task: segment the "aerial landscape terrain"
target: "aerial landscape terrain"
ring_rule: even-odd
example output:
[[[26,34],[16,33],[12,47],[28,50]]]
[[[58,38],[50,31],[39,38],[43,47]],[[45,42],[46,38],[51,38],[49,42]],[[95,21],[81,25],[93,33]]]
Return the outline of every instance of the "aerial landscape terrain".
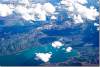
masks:
[[[99,18],[100,14],[99,9],[99,4],[100,0],[0,0],[0,66],[99,66],[99,33],[100,29],[99,24]]]

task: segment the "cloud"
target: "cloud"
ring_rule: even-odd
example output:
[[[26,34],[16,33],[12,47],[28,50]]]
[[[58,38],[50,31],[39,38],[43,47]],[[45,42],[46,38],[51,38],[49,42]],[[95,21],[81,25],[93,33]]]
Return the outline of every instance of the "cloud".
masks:
[[[57,18],[57,17],[53,15],[52,17],[51,15],[51,20],[56,20]]]
[[[66,50],[66,52],[71,52],[72,51],[72,47],[67,47]]]
[[[51,3],[46,3],[42,4],[39,3],[35,4],[33,5],[35,6],[28,8],[24,6],[20,5],[20,8],[19,6],[15,12],[19,12],[19,14],[21,14],[23,19],[28,20],[41,21],[46,21],[46,16],[47,16],[55,12],[56,9],[55,8]],[[30,18],[27,18],[28,17]]]
[[[5,17],[11,15],[13,13],[13,9],[11,9],[8,5],[4,4],[0,4],[0,16]]]
[[[74,15],[74,18],[73,18],[76,24],[77,23],[83,23],[83,20],[81,16],[79,15]]]
[[[59,48],[64,45],[65,44],[63,44],[59,41],[54,41],[52,44],[53,47],[55,48]]]
[[[92,6],[89,8],[84,5],[84,4],[88,3],[87,0],[61,0],[61,2],[60,3],[66,6],[66,10],[68,11],[68,15],[76,22],[74,23],[83,23],[83,20],[87,19],[88,20],[96,20],[96,17],[99,16],[99,12],[96,10],[98,9],[96,9]]]
[[[50,59],[52,55],[51,53],[36,53],[36,57],[40,59],[44,62],[48,62]]]
[[[99,26],[99,23],[94,23],[94,26]]]
[[[15,12],[22,15],[28,13],[28,10],[25,6],[19,5],[15,7]]]
[[[30,3],[30,1],[28,0],[18,0],[18,3],[29,5]]]
[[[88,3],[87,0],[76,0],[77,2],[81,4],[85,4]]]
[[[32,4],[30,0],[18,0],[18,3],[16,5],[10,4],[0,4],[0,16],[5,17],[10,15],[16,13],[16,15],[20,16],[20,18],[22,18],[27,21],[32,21],[30,20],[37,21],[46,21],[46,18],[49,14],[49,16],[54,13],[55,13],[56,10],[55,5],[54,7],[51,3],[47,2],[49,3],[40,4],[42,3],[37,3],[33,4],[35,3]]]
[[[100,26],[99,23],[94,23],[94,26],[96,26],[98,31],[100,30]]]
[[[32,0],[32,2],[37,3],[46,3],[50,1],[48,0]]]
[[[56,6],[55,6],[49,2],[47,1],[49,0],[42,1],[45,3],[39,3],[43,0],[35,0],[33,1],[34,3],[33,2],[32,4],[32,0],[17,0],[19,1],[15,0],[11,0],[11,2],[14,1],[16,2],[16,5],[12,4],[0,4],[0,15],[1,17],[5,17],[16,13],[16,17],[17,15],[24,20],[29,21],[46,21],[46,17],[49,16],[51,16],[51,19],[55,19],[57,18],[53,15],[55,14],[57,9],[56,10]],[[89,8],[87,8],[84,4],[88,3],[87,0],[61,0],[60,3],[60,5],[58,7],[62,5],[62,4],[65,5],[66,8],[65,8],[68,14],[68,16],[70,16],[74,21],[74,23],[81,23],[85,22],[83,20],[87,19],[88,20],[96,20],[96,17],[100,15],[99,14],[97,10],[92,6]],[[10,3],[10,0],[6,0],[9,1]],[[21,3],[23,4],[20,4]]]
[[[91,20],[96,20],[96,17],[100,15],[99,14],[95,8],[90,8],[92,7],[88,8],[85,6],[79,5],[81,4],[76,4],[76,8],[79,15],[80,13],[81,17]]]
[[[35,15],[29,14],[30,10],[24,6],[20,5],[19,5],[15,7],[15,11],[14,12],[20,15],[20,17],[27,21],[34,20],[35,19],[34,16]]]
[[[43,6],[44,10],[48,13],[54,13],[56,10],[54,6],[50,3],[45,3]]]

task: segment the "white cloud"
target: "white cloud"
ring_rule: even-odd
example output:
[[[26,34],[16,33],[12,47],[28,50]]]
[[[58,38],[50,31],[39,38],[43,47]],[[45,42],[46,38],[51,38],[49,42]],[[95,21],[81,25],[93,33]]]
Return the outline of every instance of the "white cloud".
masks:
[[[59,3],[62,4],[66,5],[66,1],[64,0],[63,0]]]
[[[30,4],[29,0],[18,0],[19,3],[29,5]]]
[[[59,48],[64,45],[64,44],[59,41],[54,41],[52,44],[53,47],[55,48]]]
[[[34,15],[30,14],[29,13],[29,9],[24,6],[20,5],[18,5],[17,7],[16,5],[15,12],[18,14],[24,19],[28,21],[33,20],[35,20]]]
[[[54,16],[51,16],[52,21],[53,20],[57,19],[57,17],[53,15]]]
[[[19,14],[21,14],[22,18],[29,21],[29,20],[40,21],[46,21],[46,16],[55,12],[55,7],[50,3],[46,3],[42,4],[40,3],[36,3],[38,4],[33,4],[33,7],[31,7],[31,6],[27,8],[26,6],[20,5],[17,6],[15,12]]]
[[[46,17],[49,16],[51,16],[51,19],[56,19],[56,17],[51,15],[54,15],[56,12],[56,6],[55,6],[49,2],[46,2],[46,0],[45,1],[44,3],[36,3],[32,4],[31,1],[32,0],[18,0],[18,4],[17,1],[16,2],[17,4],[16,5],[16,6],[12,4],[0,4],[0,16],[5,17],[10,15],[13,14],[13,11],[19,16],[25,20],[30,21],[30,20],[37,21],[46,21]],[[65,5],[68,12],[68,14],[75,22],[76,23],[83,23],[84,18],[85,19],[92,20],[96,20],[96,17],[100,15],[99,14],[96,9],[92,6],[89,8],[88,8],[85,6],[82,5],[87,3],[87,0],[61,0],[60,3],[61,4]],[[20,4],[19,3],[24,3],[26,5],[22,5]],[[34,2],[38,0],[34,0],[33,2]],[[37,2],[41,2],[40,0]]]
[[[34,9],[35,13],[41,13],[42,9],[42,5],[39,3],[35,4],[35,5]]]
[[[71,6],[71,7],[66,8],[68,9],[68,11],[73,12],[74,11],[74,7]]]
[[[66,52],[71,52],[72,51],[72,47],[67,47],[66,50]]]
[[[0,4],[0,16],[5,17],[12,14],[13,13],[13,9],[11,9],[8,5],[4,4]]]
[[[83,20],[87,19],[90,20],[96,20],[96,17],[99,16],[99,12],[92,6],[89,8],[88,8],[84,5],[82,5],[88,3],[87,0],[61,0],[60,4],[61,2],[61,4],[65,5],[69,15],[75,22],[76,23],[83,23]]]
[[[52,55],[52,53],[36,53],[36,57],[40,59],[44,62],[48,62],[50,59]]]
[[[99,23],[94,23],[94,26],[99,26]]]
[[[34,16],[33,18],[32,16],[28,14],[24,14],[23,16],[22,14],[22,18],[28,21],[30,20],[34,20]]]
[[[79,15],[75,16],[77,15],[74,15],[74,20],[76,24],[79,23],[83,23],[83,20],[81,16]]]
[[[50,3],[46,3],[43,5],[43,9],[47,12],[50,13],[54,13],[56,10],[54,6]]]
[[[97,27],[97,31],[100,31],[100,27]]]
[[[37,3],[34,9],[33,7],[34,11],[33,9],[34,12],[34,15],[40,19],[37,20],[41,21],[45,21],[46,19],[46,12],[47,11],[43,10],[42,9],[43,4],[42,6],[39,2],[38,5]]]
[[[49,1],[50,0],[31,0],[35,3],[45,3]]]
[[[29,13],[28,12],[28,10],[25,6],[19,5],[15,7],[15,12],[22,15],[25,14]]]
[[[94,26],[96,26],[98,31],[100,30],[100,26],[99,23],[94,23]]]
[[[40,20],[39,18],[40,21],[45,21],[46,19],[46,12],[45,11],[41,11],[41,12],[39,15]]]
[[[61,0],[60,3],[68,7],[68,6],[72,6],[74,1],[72,0]]]
[[[76,0],[77,2],[81,4],[85,4],[88,3],[87,0]]]
[[[76,8],[78,13],[84,18],[86,18],[90,20],[96,20],[96,18],[99,14],[96,9],[92,8],[88,8],[85,6],[79,5],[81,4],[76,4]]]
[[[17,14],[16,15],[20,16],[20,18],[22,18],[27,21],[32,21],[30,20],[37,21],[46,21],[46,18],[49,14],[49,16],[54,13],[55,13],[55,9],[56,10],[54,6],[50,3],[49,2],[45,3],[40,4],[42,3],[34,3],[33,5],[31,0],[18,0],[17,2],[16,0],[16,5],[10,4],[5,5],[7,4],[0,4],[0,16],[6,17],[7,16],[14,13],[11,12],[15,11],[13,12]]]

